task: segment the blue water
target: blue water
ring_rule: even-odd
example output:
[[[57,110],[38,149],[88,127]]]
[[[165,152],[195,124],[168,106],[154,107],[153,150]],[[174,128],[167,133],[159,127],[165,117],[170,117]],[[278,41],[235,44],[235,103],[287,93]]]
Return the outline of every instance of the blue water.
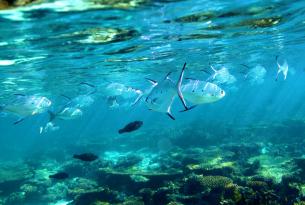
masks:
[[[48,160],[56,159],[62,161],[77,152],[92,152],[102,157],[106,151],[136,152],[142,149],[147,149],[156,154],[166,148],[158,145],[160,139],[170,139],[170,148],[184,135],[190,134],[196,141],[190,147],[204,147],[205,143],[201,136],[208,134],[212,136],[206,144],[217,146],[219,139],[234,143],[248,142],[246,134],[240,140],[236,133],[249,127],[272,126],[288,121],[304,122],[305,110],[304,35],[305,13],[303,1],[274,0],[266,1],[251,0],[219,1],[194,0],[176,1],[148,0],[138,1],[132,6],[107,3],[103,6],[85,0],[75,2],[63,1],[53,1],[0,11],[0,105],[11,105],[16,98],[16,94],[42,96],[52,100],[52,106],[40,114],[28,116],[20,123],[13,125],[20,117],[13,113],[2,111],[0,119],[0,157],[1,161],[34,160],[39,156]],[[149,110],[145,104],[145,95],[135,106],[131,105],[137,97],[125,97],[116,107],[111,108],[108,101],[111,96],[121,97],[115,89],[109,90],[107,86],[116,83],[145,92],[152,86],[145,78],[161,81],[169,71],[171,79],[176,82],[184,62],[188,63],[184,76],[206,81],[213,73],[210,64],[217,68],[226,67],[235,80],[233,83],[217,83],[226,93],[224,98],[216,102],[199,105],[190,111],[180,112],[183,108],[177,96],[172,106],[172,112],[177,120],[171,120],[166,114]],[[55,120],[59,130],[41,132],[50,119],[47,110],[61,110],[67,101],[63,95],[75,98],[81,95],[87,95],[93,88],[79,84],[83,82],[93,85],[97,91],[89,95],[95,101],[87,107],[81,109],[84,115],[72,120]],[[145,122],[140,129],[120,136],[117,131],[135,119]],[[278,81],[275,80],[277,72],[276,55],[281,65],[286,60],[289,66],[287,80],[280,72]],[[248,77],[247,72],[259,65],[266,69],[266,74],[257,81],[253,80],[258,74]],[[268,129],[256,136],[248,136],[256,143],[274,143],[263,138]],[[302,136],[291,137],[288,132],[287,137],[289,143],[301,143]],[[62,2],[64,6],[56,6],[55,2]]]

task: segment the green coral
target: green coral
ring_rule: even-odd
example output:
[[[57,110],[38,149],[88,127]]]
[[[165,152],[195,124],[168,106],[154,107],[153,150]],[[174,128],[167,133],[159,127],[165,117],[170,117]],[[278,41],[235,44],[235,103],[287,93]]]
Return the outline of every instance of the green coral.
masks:
[[[266,190],[268,188],[268,184],[266,182],[262,181],[248,181],[247,184],[247,186],[252,188],[252,189],[256,191],[261,190]]]
[[[240,187],[238,185],[232,184],[230,184],[225,187],[225,192],[224,194],[225,198],[229,198],[231,199],[236,203],[237,203],[241,201],[243,197],[241,193]]]
[[[292,205],[305,205],[305,201],[298,201],[300,202],[296,202]]]
[[[218,189],[218,188],[222,189],[233,184],[233,182],[230,178],[222,176],[211,176],[195,175],[191,175],[190,177],[185,180],[184,189],[187,194],[193,194],[201,192],[205,190]]]
[[[229,185],[233,184],[233,182],[230,178],[222,176],[201,176],[199,175],[197,179],[198,179],[202,187],[213,189],[218,188],[223,188]]]

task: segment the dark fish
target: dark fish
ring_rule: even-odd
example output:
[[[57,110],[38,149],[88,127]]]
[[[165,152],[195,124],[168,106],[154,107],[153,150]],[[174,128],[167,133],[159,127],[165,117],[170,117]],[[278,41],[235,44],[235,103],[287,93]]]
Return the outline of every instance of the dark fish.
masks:
[[[141,121],[136,121],[132,122],[128,124],[123,128],[118,131],[120,135],[121,134],[127,132],[131,132],[136,130],[140,128],[143,124],[143,122]]]
[[[98,156],[94,154],[90,153],[85,153],[81,154],[77,155],[78,154],[73,155],[73,158],[78,159],[84,161],[90,162],[95,160],[98,159]]]
[[[51,175],[49,175],[49,178],[53,179],[62,180],[68,178],[69,176],[67,173],[63,172],[58,172],[58,173]]]

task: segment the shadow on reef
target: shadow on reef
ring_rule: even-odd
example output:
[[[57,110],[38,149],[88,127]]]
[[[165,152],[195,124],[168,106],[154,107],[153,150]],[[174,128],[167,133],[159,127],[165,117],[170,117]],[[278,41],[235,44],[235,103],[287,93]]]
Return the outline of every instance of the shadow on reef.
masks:
[[[178,134],[170,137],[167,141],[162,143],[162,149],[157,152],[160,139],[168,136],[168,132],[160,133],[158,137],[140,138],[148,133],[141,133],[135,137],[125,138],[117,138],[101,143],[84,143],[82,149],[80,144],[75,146],[76,150],[91,150],[100,148],[103,152],[93,161],[84,161],[73,159],[73,154],[68,152],[61,158],[49,151],[34,163],[30,160],[10,162],[3,162],[0,166],[0,205],[41,204],[100,205],[112,204],[121,205],[211,205],[219,204],[224,205],[255,205],[259,204],[282,205],[298,205],[305,204],[305,173],[304,142],[299,135],[305,133],[305,123],[301,121],[286,121],[280,123],[268,125],[255,125],[230,129],[217,125],[218,129],[212,133],[198,127],[192,131],[187,128],[180,130]],[[69,173],[63,179],[49,179],[56,173]],[[192,135],[188,142],[184,144],[179,142]],[[107,143],[115,144],[107,151]],[[150,149],[145,146],[150,144],[156,146]],[[120,142],[124,142],[124,146],[120,148]],[[297,144],[295,139],[300,139]],[[69,150],[73,150],[70,146]]]

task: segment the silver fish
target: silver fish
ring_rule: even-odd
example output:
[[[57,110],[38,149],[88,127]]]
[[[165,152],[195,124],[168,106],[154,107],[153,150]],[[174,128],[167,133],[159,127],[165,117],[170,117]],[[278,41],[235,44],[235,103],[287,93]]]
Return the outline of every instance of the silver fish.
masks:
[[[181,86],[185,68],[186,67],[186,63],[185,63],[182,69],[178,82],[175,84],[169,77],[170,73],[167,74],[165,78],[161,81],[159,82],[149,79],[148,80],[153,83],[153,87],[152,89],[146,98],[145,101],[146,106],[151,110],[158,112],[165,113],[172,119],[175,120],[171,112],[171,108],[173,101],[177,94],[182,102],[185,109],[186,110],[190,109],[187,107],[181,91]]]
[[[220,68],[222,69],[217,70],[212,66],[210,66],[214,73],[207,79],[207,81],[211,81],[217,84],[232,84],[236,82],[236,78],[229,72],[228,68],[224,67]]]
[[[20,94],[15,94],[15,99],[11,102],[5,105],[0,106],[0,110],[1,112],[10,113],[18,116],[20,119],[13,124],[17,124],[20,122],[24,120],[24,118],[34,115],[40,114],[46,112],[51,105],[52,103],[48,98],[41,96],[29,95],[31,96]]]
[[[56,113],[52,112],[53,111],[48,111],[50,116],[49,122],[51,122],[55,119],[68,120],[72,120],[82,116],[83,114],[82,110],[78,108],[74,107],[65,107],[60,111]]]
[[[253,68],[249,70],[249,71],[245,76],[245,78],[249,80],[251,85],[258,84],[262,84],[264,81],[265,76],[267,72],[267,71],[263,66],[259,65],[258,65]]]
[[[83,82],[79,84],[81,85],[85,85],[88,88],[90,88],[90,90],[87,90],[86,94],[82,94],[77,96],[77,97],[72,98],[66,95],[61,95],[61,96],[66,98],[68,101],[67,105],[69,105],[69,107],[81,108],[85,108],[88,107],[94,103],[93,93],[94,95],[97,91],[96,85],[95,87],[94,85],[87,83]]]
[[[182,85],[181,90],[185,99],[190,102],[196,105],[215,102],[221,99],[225,96],[225,91],[222,89],[217,85],[213,83],[198,80],[194,79],[187,79],[189,80],[187,84]]]
[[[105,94],[107,97],[107,105],[111,105],[109,107],[113,108],[123,106],[129,107],[134,105],[138,103],[143,96],[143,92],[141,90],[128,86],[123,85],[125,84],[117,83],[111,83],[106,87]]]

